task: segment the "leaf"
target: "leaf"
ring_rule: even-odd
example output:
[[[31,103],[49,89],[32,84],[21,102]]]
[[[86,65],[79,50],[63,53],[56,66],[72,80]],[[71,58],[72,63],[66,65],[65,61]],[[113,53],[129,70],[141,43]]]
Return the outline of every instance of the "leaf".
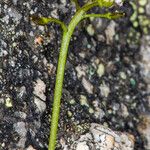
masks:
[[[109,17],[110,15],[110,19],[117,19],[121,17],[124,17],[125,15],[125,13],[121,12],[117,12],[113,13],[110,13]]]
[[[51,19],[52,18],[40,17],[35,15],[31,15],[30,19],[36,24],[39,25],[46,25],[50,22],[53,22],[50,20],[53,20],[53,18]]]

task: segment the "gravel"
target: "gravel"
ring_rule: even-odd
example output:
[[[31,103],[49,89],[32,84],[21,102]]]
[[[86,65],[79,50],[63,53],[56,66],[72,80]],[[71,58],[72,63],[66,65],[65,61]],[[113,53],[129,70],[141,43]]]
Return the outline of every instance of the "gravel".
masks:
[[[145,24],[147,18],[149,18],[149,0],[145,6],[126,1],[123,6],[119,9],[126,12],[126,17],[114,21],[98,18],[94,19],[90,19],[81,23],[76,29],[70,44],[65,74],[59,124],[57,150],[66,149],[73,146],[79,149],[83,148],[89,149],[90,144],[94,148],[97,146],[99,148],[107,146],[112,148],[113,144],[109,141],[116,143],[123,149],[133,149],[133,145],[135,150],[146,150],[149,145],[149,126],[148,122],[145,129],[141,128],[143,115],[149,119],[150,98],[149,73],[149,51],[150,47],[149,40],[149,24]],[[60,27],[55,24],[51,24],[46,27],[36,26],[30,19],[30,15],[35,14],[41,16],[58,18],[68,23],[75,11],[75,5],[65,0],[58,1],[56,0],[29,1],[19,0],[5,0],[0,2],[0,149],[5,150],[16,150],[20,149],[35,150],[46,150],[48,146],[49,129],[52,109],[54,88],[59,49],[61,41],[61,32]],[[96,13],[102,13],[105,11],[97,9],[92,10]],[[145,10],[141,15],[139,7]],[[137,14],[133,18],[132,14]],[[106,136],[105,131],[109,133]],[[98,140],[102,139],[103,143]]]

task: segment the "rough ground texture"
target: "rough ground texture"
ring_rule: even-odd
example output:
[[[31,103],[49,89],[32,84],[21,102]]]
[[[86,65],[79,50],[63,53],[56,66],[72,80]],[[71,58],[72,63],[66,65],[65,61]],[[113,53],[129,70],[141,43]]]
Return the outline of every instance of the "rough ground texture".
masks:
[[[126,1],[120,9],[126,12],[126,17],[115,21],[100,19],[89,19],[81,23],[76,30],[70,44],[66,69],[61,108],[59,127],[57,150],[61,150],[64,142],[69,146],[74,141],[81,138],[80,135],[88,132],[91,123],[96,123],[104,125],[116,131],[127,132],[133,136],[135,140],[135,150],[145,150],[150,148],[150,133],[149,118],[150,99],[149,95],[150,91],[150,69],[149,65],[150,55],[150,34],[150,0],[140,0],[138,1]],[[68,23],[75,10],[74,4],[67,0],[41,0],[0,0],[0,149],[5,150],[22,150],[26,149],[47,150],[51,115],[56,69],[59,50],[61,39],[61,31],[58,25],[51,24],[46,27],[37,26],[30,21],[30,15],[35,14],[43,16],[58,18]],[[92,11],[99,12],[99,7]]]

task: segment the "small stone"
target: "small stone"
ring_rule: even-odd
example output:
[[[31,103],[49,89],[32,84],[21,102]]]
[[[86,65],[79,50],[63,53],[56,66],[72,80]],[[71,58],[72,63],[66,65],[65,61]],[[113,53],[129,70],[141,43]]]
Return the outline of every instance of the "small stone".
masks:
[[[17,117],[19,117],[23,119],[26,119],[27,115],[26,113],[19,111],[17,111],[13,114]]]
[[[72,112],[70,111],[67,112],[68,117],[72,117]]]
[[[135,143],[134,136],[132,135],[127,133],[119,132],[114,131],[109,128],[99,124],[93,123],[91,123],[91,126],[88,133],[85,134],[80,136],[80,137],[78,140],[74,141],[69,150],[93,150],[97,149],[102,150],[108,150],[112,149],[117,150],[133,150],[134,148],[134,141]]]
[[[45,102],[42,101],[38,98],[34,98],[34,102],[36,105],[38,109],[41,113],[45,111],[46,107],[46,106]]]
[[[126,75],[125,72],[120,72],[120,75],[121,79],[125,80],[126,79]]]
[[[46,86],[44,82],[40,79],[37,79],[35,83],[34,89],[33,93],[35,94],[34,99],[34,103],[35,103],[37,107],[40,112],[44,112],[46,108],[46,105],[44,101],[46,100],[45,92]]]
[[[106,36],[106,40],[107,44],[109,44],[113,43],[113,39],[115,34],[115,31],[116,23],[113,21],[112,20],[105,31]]]
[[[150,113],[144,113],[146,114],[141,114],[140,116],[141,120],[138,126],[138,130],[146,140],[145,145],[144,145],[146,149],[149,149],[150,147]]]
[[[131,84],[134,88],[136,84],[136,83],[135,79],[131,78],[130,81]]]
[[[67,149],[66,140],[62,137],[60,138],[60,142],[61,146],[65,149],[63,150],[69,150]]]
[[[80,98],[80,103],[82,106],[86,106],[89,107],[89,105],[87,99],[84,95],[81,95]]]
[[[66,5],[66,0],[61,0],[61,3],[65,5]]]
[[[19,21],[22,17],[22,14],[17,11],[16,9],[12,8],[8,8],[8,12],[9,16],[13,18],[15,21]]]
[[[6,98],[5,102],[5,106],[9,108],[13,106],[12,101],[10,98]]]
[[[15,42],[11,45],[14,47],[18,46],[17,45],[17,43]]]
[[[92,84],[85,78],[83,76],[82,80],[82,84],[88,93],[91,94],[93,93],[93,88],[94,88]]]
[[[87,33],[91,36],[93,36],[95,33],[95,31],[92,25],[93,24],[89,24],[87,28],[86,27]]]
[[[19,99],[23,98],[26,93],[26,87],[24,86],[23,86],[18,89],[19,95],[18,93],[18,98],[21,98]]]
[[[68,102],[72,105],[75,104],[75,100],[73,99],[72,99]]]
[[[35,83],[34,89],[33,93],[37,96],[44,101],[46,100],[46,97],[44,93],[45,93],[46,87],[45,83],[40,79],[37,79]]]
[[[150,36],[143,36],[141,40],[143,40],[140,42],[142,42],[140,50],[140,53],[142,57],[142,60],[139,62],[141,67],[141,74],[144,79],[148,85],[149,83],[150,85],[150,62],[149,64],[150,56]]]
[[[123,104],[121,104],[121,114],[120,112],[121,116],[123,116],[125,118],[129,116],[128,108]]]
[[[95,118],[100,120],[100,122],[105,115],[105,112],[101,109],[99,108],[98,107],[94,113],[94,116]]]
[[[77,144],[77,146],[76,150],[90,150],[86,142],[81,142]]]
[[[4,104],[5,102],[3,98],[0,98],[0,104]]]
[[[146,5],[146,14],[149,15],[150,15],[150,0]]]
[[[103,64],[101,62],[98,67],[97,72],[98,76],[101,77],[103,76],[105,72],[105,68]]]
[[[113,111],[114,112],[118,111],[120,106],[118,103],[114,103],[112,107]]]
[[[109,97],[108,96],[110,92],[110,89],[104,82],[101,86],[100,84],[100,88],[99,86],[101,93],[101,95],[105,97]]]
[[[87,67],[86,66],[82,66],[78,65],[75,69],[76,69],[78,78],[82,78],[81,77],[86,75],[86,72],[85,74]]]
[[[94,114],[94,110],[92,108],[88,108],[90,109],[88,110],[90,114]]]
[[[34,149],[31,145],[25,150],[37,150],[35,149]]]
[[[84,52],[80,52],[79,55],[81,58],[85,58],[86,54]]]
[[[13,0],[13,4],[16,5],[17,5],[17,0]]]
[[[22,137],[25,137],[27,132],[26,128],[25,127],[25,123],[23,122],[18,122],[14,124],[13,127],[16,132]]]
[[[55,10],[51,11],[51,16],[54,18],[59,18],[58,11],[57,9],[53,9]]]

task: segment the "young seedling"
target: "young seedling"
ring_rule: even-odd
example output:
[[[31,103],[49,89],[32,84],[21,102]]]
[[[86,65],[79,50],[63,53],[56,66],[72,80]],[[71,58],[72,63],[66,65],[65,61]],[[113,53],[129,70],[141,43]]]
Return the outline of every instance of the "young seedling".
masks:
[[[39,25],[46,25],[51,22],[52,22],[56,23],[60,25],[63,31],[63,33],[60,51],[59,54],[59,58],[57,68],[56,82],[55,83],[54,98],[52,112],[51,126],[50,131],[49,143],[48,150],[55,150],[56,141],[57,137],[58,124],[59,118],[60,109],[60,105],[62,93],[63,84],[65,67],[66,63],[67,56],[69,44],[74,31],[74,30],[78,24],[78,23],[87,18],[92,17],[97,17],[111,19],[116,19],[124,16],[124,13],[122,12],[115,12],[113,13],[109,12],[102,14],[97,14],[91,13],[89,15],[88,11],[94,7],[98,7],[102,8],[103,7],[107,8],[112,7],[115,5],[120,5],[118,4],[122,3],[122,0],[89,0],[89,2],[83,6],[81,8],[78,2],[78,0],[72,0],[72,2],[74,2],[76,6],[76,12],[71,20],[67,26],[64,22],[63,22],[55,18],[50,18],[34,16],[35,15],[31,16],[31,20],[35,23]]]

